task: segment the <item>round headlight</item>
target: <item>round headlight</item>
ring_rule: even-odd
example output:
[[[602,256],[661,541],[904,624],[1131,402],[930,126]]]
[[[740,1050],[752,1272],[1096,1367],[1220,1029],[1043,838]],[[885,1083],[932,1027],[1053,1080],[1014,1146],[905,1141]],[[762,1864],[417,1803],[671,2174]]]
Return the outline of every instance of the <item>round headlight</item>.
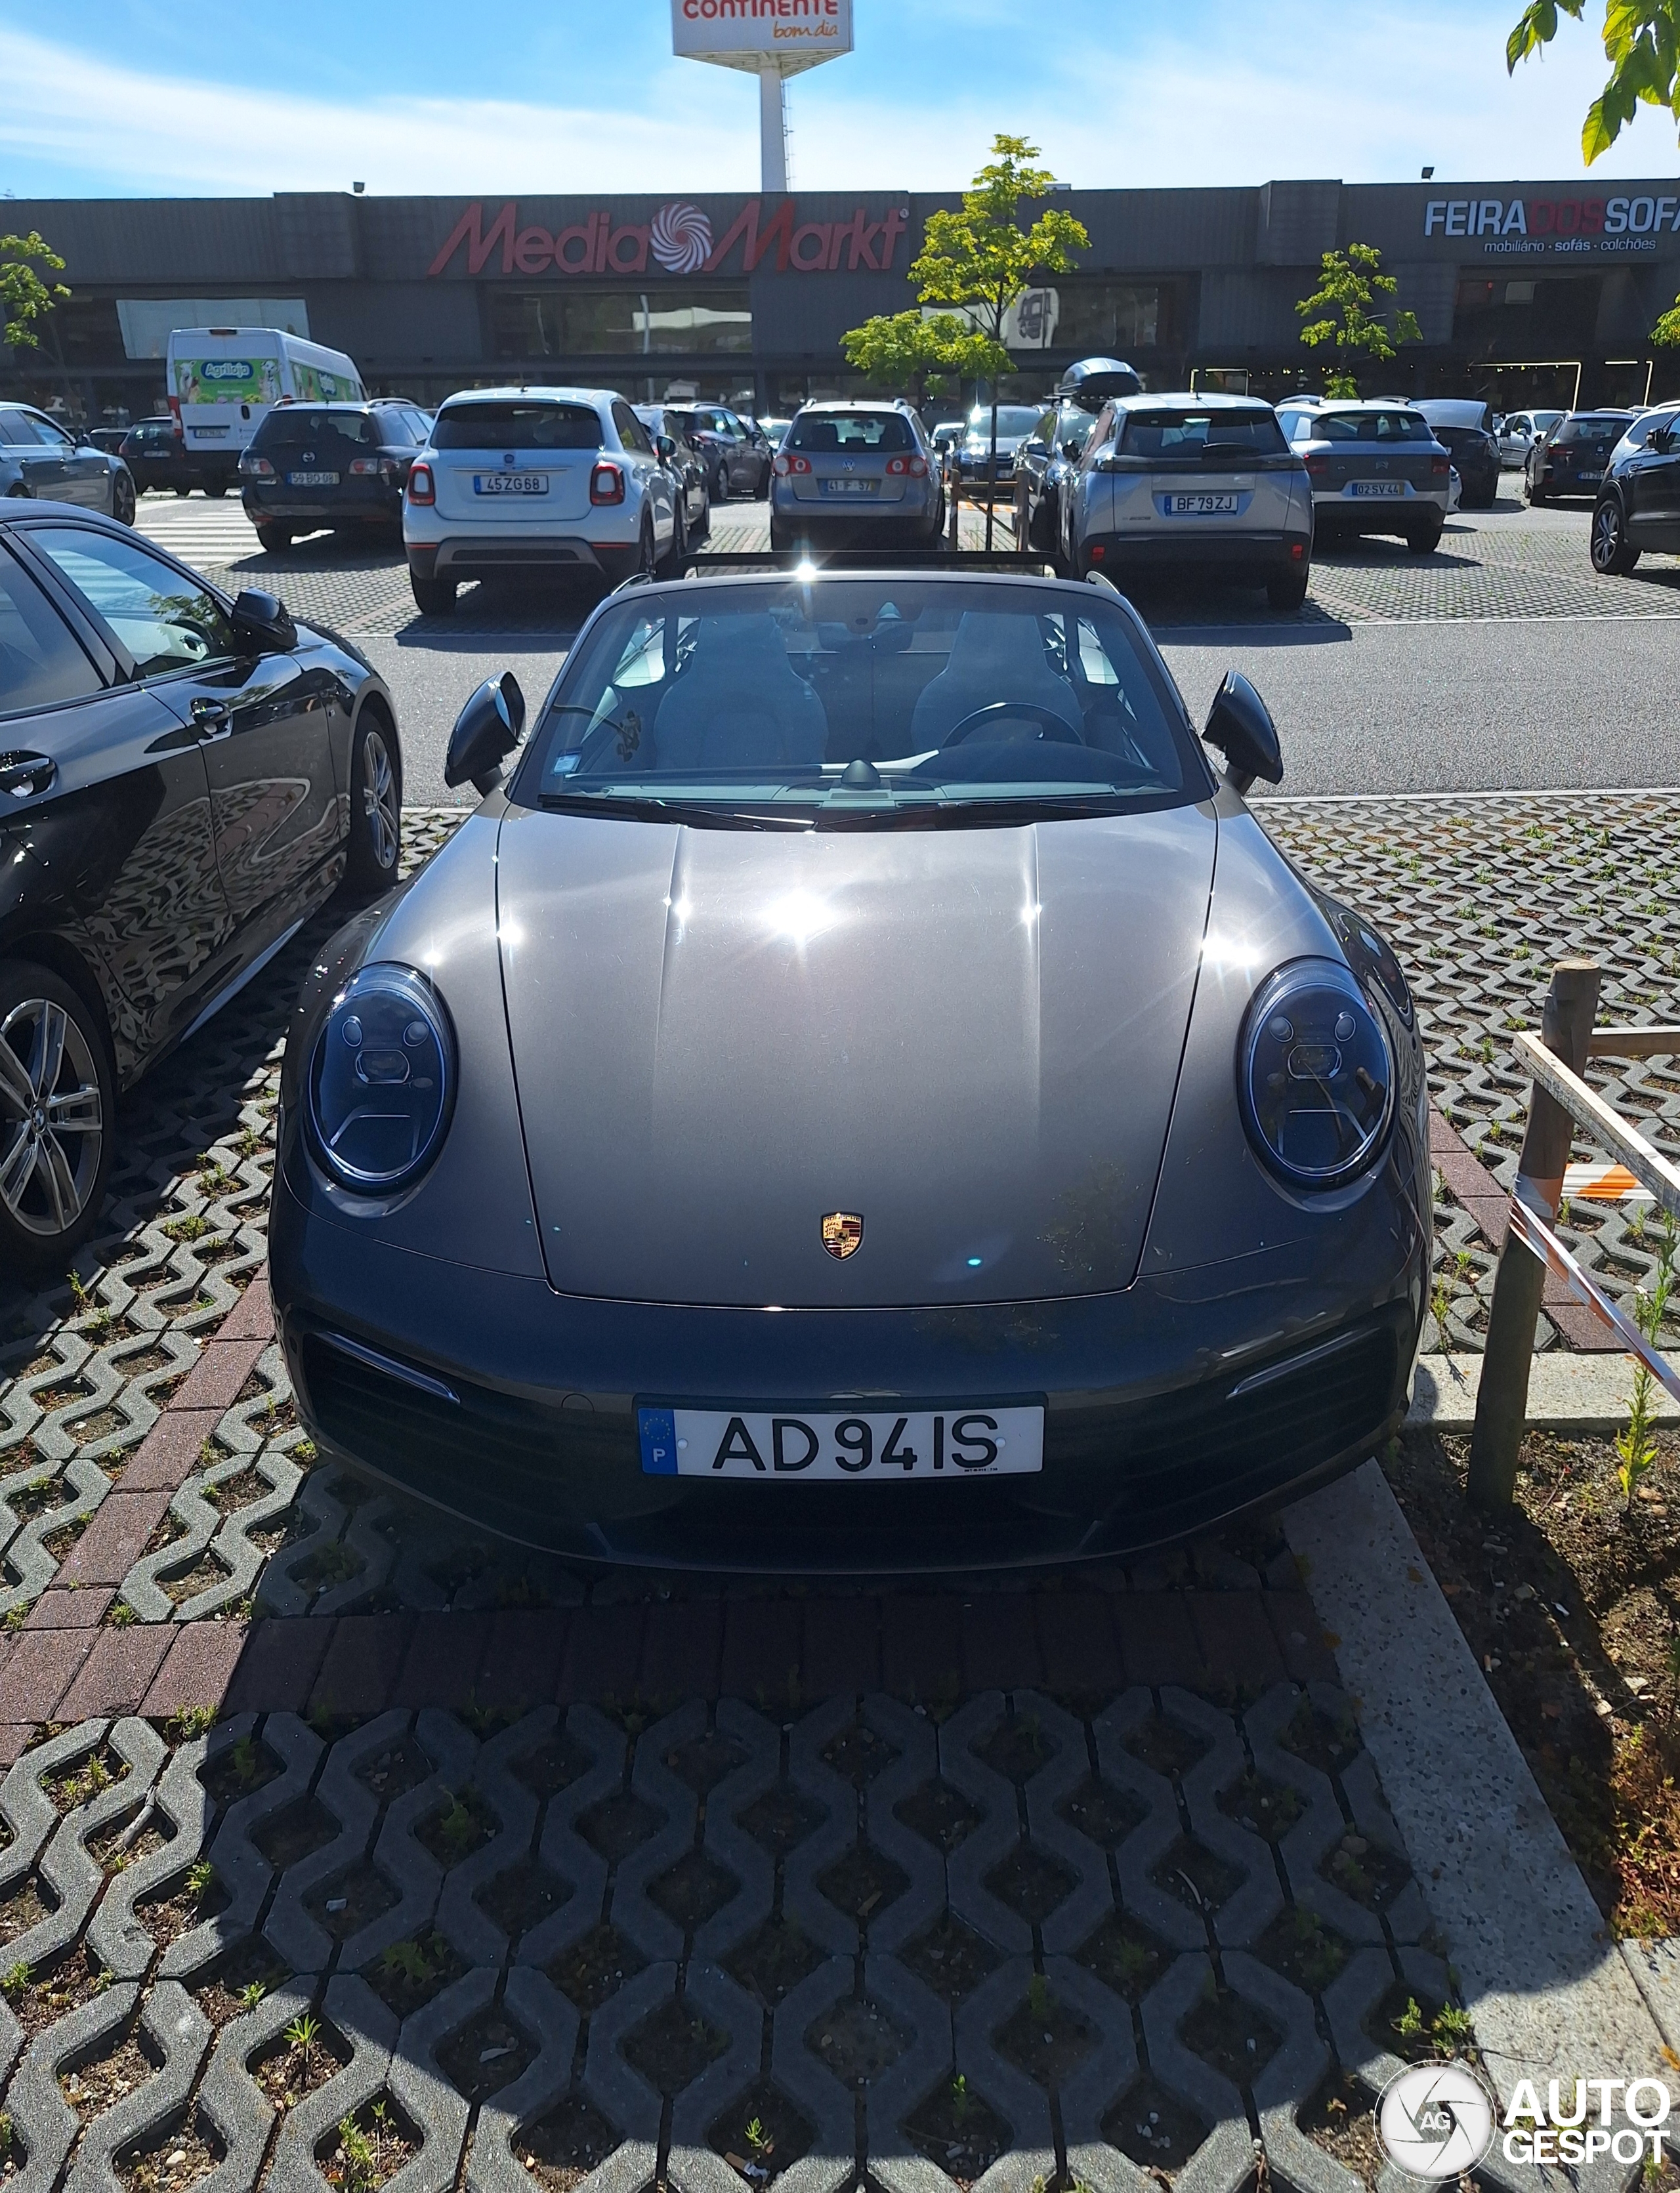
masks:
[[[1246,1128],[1258,1153],[1270,1170],[1291,1186],[1308,1190],[1335,1188],[1355,1178],[1373,1161],[1391,1115],[1394,1068],[1386,1033],[1350,970],[1334,961],[1307,959],[1280,969],[1255,993],[1245,1020],[1238,1055],[1238,1089]]]
[[[308,1110],[318,1158],[340,1185],[358,1194],[385,1196],[406,1187],[421,1174],[441,1145],[454,1100],[456,1062],[453,1034],[442,999],[425,978],[405,965],[378,962],[358,970],[335,1001],[317,1039],[308,1074]]]

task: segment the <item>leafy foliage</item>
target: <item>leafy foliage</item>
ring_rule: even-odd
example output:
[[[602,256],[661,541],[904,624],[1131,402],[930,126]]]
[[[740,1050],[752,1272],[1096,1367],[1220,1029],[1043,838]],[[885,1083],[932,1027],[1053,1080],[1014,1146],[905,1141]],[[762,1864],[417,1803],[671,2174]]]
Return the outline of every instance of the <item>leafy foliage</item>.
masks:
[[[10,233],[0,235],[0,339],[14,349],[39,347],[33,324],[52,309],[57,299],[70,296],[70,289],[60,283],[44,283],[32,262],[37,262],[54,272],[62,271],[66,262],[33,230],[25,236]]]
[[[1408,309],[1384,306],[1373,311],[1380,298],[1392,297],[1398,285],[1395,278],[1381,273],[1381,253],[1376,247],[1353,242],[1345,251],[1330,250],[1322,255],[1318,287],[1310,296],[1299,301],[1296,309],[1306,321],[1300,339],[1309,348],[1333,345],[1344,367],[1362,359],[1375,365],[1394,358],[1398,343],[1421,341],[1421,332],[1414,315]],[[1356,397],[1359,387],[1351,373],[1339,367],[1327,375],[1327,393],[1333,397]]]
[[[1643,103],[1667,108],[1680,124],[1680,0],[1606,0],[1602,44],[1611,72],[1602,92],[1589,107],[1581,131],[1584,160],[1590,165],[1611,145]],[[1560,14],[1579,21],[1585,17],[1587,0],[1530,0],[1506,43],[1507,72],[1550,43],[1557,35]]]

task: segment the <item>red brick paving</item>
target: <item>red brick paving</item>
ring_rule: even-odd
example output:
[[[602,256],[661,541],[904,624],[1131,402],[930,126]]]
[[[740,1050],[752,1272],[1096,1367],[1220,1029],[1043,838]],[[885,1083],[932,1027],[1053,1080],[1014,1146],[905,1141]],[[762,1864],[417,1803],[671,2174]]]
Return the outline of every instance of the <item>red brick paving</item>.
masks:
[[[803,1650],[801,1666],[802,1695],[814,1700],[873,1692],[880,1687],[880,1614],[877,1601],[859,1595],[834,1600],[807,1600],[802,1612]]]
[[[1027,1594],[1006,1593],[985,1595],[964,1605],[960,1619],[966,1686],[970,1691],[1042,1687],[1043,1674],[1037,1629]]]
[[[955,1596],[927,1597],[905,1595],[886,1598],[881,1603],[882,1685],[886,1691],[915,1704],[955,1699],[962,1689],[961,1635],[961,1601]]]
[[[163,1487],[129,1493],[119,1485],[118,1488],[106,1496],[58,1572],[56,1585],[118,1585],[144,1552],[152,1534],[167,1513],[173,1491]]]
[[[1045,1686],[1052,1692],[1070,1693],[1118,1691],[1126,1685],[1122,1663],[1111,1623],[1109,1596],[1101,1593],[1069,1592],[1035,1595],[1032,1604],[1036,1615],[1043,1658]]]
[[[1173,1685],[1194,1687],[1207,1680],[1207,1672],[1183,1598],[1170,1592],[1155,1591],[1115,1595],[1112,1612],[1127,1681],[1152,1687]]]
[[[226,1711],[303,1710],[332,1638],[335,1624],[330,1619],[306,1618],[264,1621],[253,1626],[230,1682],[226,1702]]]
[[[639,1677],[639,1692],[649,1700],[694,1697],[712,1698],[718,1694],[723,1621],[722,1600],[710,1597],[696,1600],[658,1602],[646,1608]]]
[[[576,1610],[570,1619],[559,1691],[560,1703],[610,1700],[627,1701],[636,1692],[639,1671],[643,1609],[638,1606],[619,1606]]]
[[[1282,1658],[1262,1603],[1264,1594],[1252,1591],[1193,1593],[1186,1595],[1186,1607],[1202,1649],[1202,1656],[1212,1675],[1236,1681],[1250,1694],[1283,1678]]]
[[[114,1588],[104,1586],[77,1589],[50,1588],[36,1601],[22,1624],[25,1630],[93,1628],[101,1623],[115,1596]]]
[[[0,1669],[0,1724],[50,1721],[60,1701],[87,1660],[98,1633],[82,1629],[24,1631],[11,1643]]]
[[[146,1697],[175,1634],[172,1624],[160,1623],[99,1629],[87,1661],[63,1697],[54,1717],[69,1722],[123,1714]]]
[[[311,1712],[336,1716],[360,1716],[379,1711],[392,1699],[397,1679],[405,1659],[414,1618],[392,1615],[351,1615],[339,1618],[310,1697]]]
[[[222,1412],[234,1403],[267,1343],[261,1339],[215,1339],[208,1342],[186,1380],[171,1398],[171,1406],[191,1411],[215,1408]]]
[[[798,1704],[801,1689],[801,1606],[796,1601],[751,1598],[725,1604],[720,1685],[722,1693],[789,1709]]]
[[[169,1652],[136,1710],[147,1718],[164,1718],[193,1709],[217,1709],[222,1704],[248,1643],[248,1627],[244,1623],[200,1621],[175,1626]]]
[[[118,1484],[124,1493],[166,1488],[173,1493],[198,1466],[204,1441],[211,1437],[225,1411],[216,1408],[188,1408],[173,1405],[165,1410],[126,1465]]]
[[[558,1695],[559,1670],[566,1639],[567,1617],[545,1610],[516,1609],[496,1613],[480,1680],[480,1700],[489,1709],[517,1711],[553,1700]]]
[[[492,1629],[492,1617],[487,1613],[443,1613],[423,1614],[416,1618],[405,1658],[388,1698],[391,1703],[404,1706],[433,1705],[456,1710],[478,1700],[479,1672]]]

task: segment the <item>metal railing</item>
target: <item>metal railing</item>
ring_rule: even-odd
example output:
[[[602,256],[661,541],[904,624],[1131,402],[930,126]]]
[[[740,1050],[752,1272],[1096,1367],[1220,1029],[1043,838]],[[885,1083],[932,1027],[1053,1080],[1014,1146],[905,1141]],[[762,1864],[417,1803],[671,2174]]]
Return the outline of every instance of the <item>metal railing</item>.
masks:
[[[1680,1170],[1622,1117],[1582,1077],[1589,1056],[1643,1057],[1680,1054],[1680,1027],[1594,1027],[1602,972],[1590,959],[1566,959],[1555,965],[1539,1037],[1519,1033],[1513,1048],[1534,1075],[1528,1114],[1505,1237],[1498,1263],[1477,1397],[1469,1471],[1469,1497],[1484,1509],[1505,1509],[1514,1497],[1536,1328],[1548,1268],[1562,1280],[1679,1400],[1680,1376],[1554,1232],[1575,1127],[1603,1146],[1664,1211],[1680,1222]]]

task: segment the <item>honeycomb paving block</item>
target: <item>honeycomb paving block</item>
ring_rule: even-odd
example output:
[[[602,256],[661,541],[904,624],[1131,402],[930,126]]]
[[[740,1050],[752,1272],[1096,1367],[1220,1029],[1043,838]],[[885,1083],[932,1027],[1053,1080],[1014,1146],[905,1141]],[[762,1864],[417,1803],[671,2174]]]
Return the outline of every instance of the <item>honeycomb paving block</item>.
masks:
[[[1112,2185],[1116,2177],[1142,2176],[1132,2162],[1104,2142],[1100,2127],[1106,2110],[1136,2076],[1138,2067],[1134,2030],[1128,2006],[1084,1967],[1065,1956],[1046,1957],[1044,1969],[1052,1995],[1082,2017],[1096,2036],[1095,2046],[1058,2090],[1068,2169],[1076,2179],[1094,2184],[1099,2174]]]
[[[255,1596],[260,1608],[273,1616],[298,1616],[309,1612],[316,1588],[301,1574],[341,1537],[349,1512],[330,1491],[333,1471],[318,1468],[308,1474],[296,1501],[300,1515],[311,1526],[306,1533],[270,1560],[264,1569]]]
[[[55,1957],[77,1938],[105,1881],[104,1869],[86,1847],[88,1838],[118,1823],[142,1805],[165,1755],[162,1742],[146,1722],[129,1718],[110,1726],[110,1747],[127,1763],[129,1772],[65,1814],[40,1860],[40,1875],[57,1902],[51,1913],[8,1945],[8,1960],[35,1966]],[[97,1740],[86,1747],[89,1754],[97,1748]]]
[[[972,1746],[986,1737],[1005,1712],[1002,1693],[988,1691],[970,1699],[939,1728],[939,1765],[943,1778],[971,1801],[981,1815],[979,1824],[949,1854],[946,1868],[949,1908],[1006,1955],[1026,1955],[1033,1950],[1029,1921],[995,1896],[986,1886],[987,1878],[1016,1850],[1020,1840],[1020,1824],[1014,1785],[975,1753]]]
[[[1409,1873],[1410,1861],[1402,1839],[1383,1795],[1374,1760],[1362,1749],[1339,1777],[1358,1833]],[[1382,1909],[1383,1921],[1397,1944],[1419,1944],[1431,1929],[1430,1915],[1417,1880],[1409,1876]]]
[[[872,1955],[863,1959],[863,1993],[895,2026],[906,2044],[896,2059],[869,2080],[863,2093],[866,2152],[871,2173],[893,2193],[916,2193],[928,2165],[903,2130],[903,2122],[952,2062],[953,2030],[946,2008],[897,1958]]]
[[[42,1785],[45,1778],[85,1755],[103,1739],[109,1722],[98,1719],[63,1732],[24,1754],[0,1779],[0,1813],[10,1832],[10,1840],[0,1852],[0,1893],[8,1892],[34,1867],[59,1823],[59,1813]]]
[[[352,2047],[351,2059],[333,2076],[285,2114],[276,2137],[267,2184],[270,2193],[333,2193],[315,2162],[315,2146],[347,2115],[353,2115],[376,2098],[387,2083],[398,2022],[358,1976],[340,1974],[329,1983],[324,2001],[324,2016]]]
[[[624,2058],[621,2048],[623,2038],[674,1996],[678,1969],[673,1961],[651,1963],[607,2000],[591,2017],[582,2084],[586,2097],[605,2118],[648,2155],[650,2177],[659,2136],[662,2107],[660,2095]]]
[[[828,1764],[823,1754],[853,1721],[856,1708],[850,1696],[836,1696],[795,1721],[789,1737],[788,1771],[792,1784],[818,1814],[818,1824],[788,1852],[783,1864],[783,1909],[784,1919],[795,1922],[817,1947],[830,1955],[850,1955],[857,1950],[857,1929],[817,1888],[815,1882],[842,1857],[856,1839],[860,1808],[855,1789]]]
[[[955,2021],[955,2066],[972,2090],[1007,2121],[1011,2135],[1008,2148],[984,2173],[981,2182],[995,2184],[998,2193],[1029,2193],[1035,2180],[1051,2181],[1057,2172],[1054,2136],[1047,2092],[997,2051],[994,2037],[1023,2001],[1035,1975],[1030,1958],[1012,1957],[1004,1961],[958,2008]]]
[[[1152,1876],[1180,1840],[1184,1830],[1171,1781],[1136,1757],[1127,1746],[1155,1710],[1150,1692],[1133,1687],[1103,1709],[1092,1726],[1103,1780],[1135,1798],[1146,1807],[1146,1818],[1121,1842],[1115,1857],[1125,1910],[1169,1945],[1187,1952],[1204,1950],[1207,1942],[1205,1925],[1197,1912],[1161,1887]]]
[[[444,1867],[416,1839],[414,1829],[471,1778],[479,1745],[452,1715],[427,1707],[416,1716],[414,1735],[433,1766],[431,1775],[393,1800],[386,1812],[372,1854],[374,1864],[398,1892],[398,1902],[347,1938],[340,1954],[340,1969],[355,1971],[366,1967],[393,1944],[416,1939],[433,1918],[444,1878]]]
[[[198,2107],[225,2147],[223,2160],[193,2188],[193,2193],[252,2193],[265,2154],[275,2113],[272,2104],[246,2068],[252,2057],[279,2036],[290,2023],[312,2011],[315,1979],[296,1980],[267,1996],[253,2009],[230,2022],[219,2035],[198,2095]]]
[[[513,1762],[530,1746],[523,1722],[517,1722],[481,1746],[471,1778],[497,1817],[498,1831],[486,1842],[447,1871],[438,1902],[438,1927],[467,1962],[497,1967],[507,1957],[507,1936],[477,1899],[490,1883],[529,1855],[536,1822],[537,1803],[532,1790],[512,1771]]]
[[[1252,1955],[1231,1950],[1223,1959],[1229,1985],[1262,2012],[1283,2036],[1279,2048],[1254,2079],[1253,2091],[1267,2160],[1275,2173],[1299,2193],[1358,2193],[1362,2182],[1300,2130],[1295,2119],[1304,2100],[1314,2093],[1329,2070],[1329,2053],[1316,2029],[1312,2001],[1299,1990]]]
[[[1367,1946],[1356,1950],[1340,1973],[1323,1991],[1322,2002],[1335,2056],[1343,2072],[1374,2094],[1402,2067],[1399,2058],[1372,2039],[1365,2027],[1396,1979],[1387,1949]]]
[[[576,2010],[542,1973],[530,1967],[515,1966],[508,1974],[503,2001],[505,2013],[537,2044],[537,2053],[519,2076],[481,2105],[464,2178],[466,2193],[530,2193],[530,2176],[513,2155],[512,2142],[520,2132],[542,2118],[562,2099],[569,2087],[580,2022]]]
[[[897,1817],[897,1807],[936,1777],[939,1769],[937,1731],[926,1713],[920,1714],[882,1692],[866,1696],[862,1709],[864,1721],[899,1754],[864,1790],[864,1831],[869,1843],[902,1869],[908,1878],[907,1889],[869,1921],[869,1940],[871,1951],[894,1952],[933,1922],[945,1901],[945,1866],[937,1850]]]
[[[576,1821],[622,1785],[627,1744],[625,1732],[593,1706],[576,1703],[565,1709],[565,1736],[591,1755],[591,1763],[577,1778],[549,1798],[543,1821],[538,1855],[540,1864],[569,1884],[573,1892],[563,1906],[522,1938],[515,1955],[520,1966],[547,1967],[601,1919],[609,1871],[605,1860],[577,1830]],[[534,1749],[560,1728],[559,1709],[549,1705],[526,1715],[519,1726],[530,1732],[528,1748]],[[513,1754],[516,1763],[526,1746]]]
[[[466,1974],[404,2021],[392,2053],[387,2083],[393,2099],[421,2133],[421,2150],[385,2182],[402,2193],[441,2193],[455,2184],[471,2108],[439,2068],[436,2057],[439,2046],[490,2004],[499,1977],[496,1969],[479,1967]]]
[[[829,1956],[789,1991],[773,2013],[770,2074],[772,2081],[813,2127],[811,2150],[777,2178],[777,2186],[787,2193],[837,2193],[852,2179],[856,2165],[856,2110],[852,2093],[836,2078],[806,2040],[811,2028],[836,2003],[852,1993],[857,1977],[855,1959],[849,1955]]]
[[[760,2070],[764,2021],[760,2006],[720,1967],[697,1957],[687,1966],[685,2001],[729,2039],[726,2050],[675,2098],[672,2112],[669,2165],[673,2182],[690,2188],[690,2193],[740,2193],[737,2176],[707,2144],[708,2128],[747,2092]]]
[[[716,1705],[716,1732],[741,1746],[746,1756],[710,1790],[706,1801],[704,1849],[734,1876],[739,1886],[728,1903],[696,1931],[694,1956],[720,1964],[754,1929],[770,1919],[774,1895],[776,1868],[768,1852],[739,1824],[739,1814],[772,1788],[779,1778],[781,1732],[775,1724],[738,1698],[725,1698]]]
[[[277,1818],[306,1795],[324,1748],[317,1736],[293,1713],[270,1714],[262,1724],[262,1741],[281,1761],[282,1772],[248,1796],[237,1799],[226,1808],[208,1854],[228,1901],[222,1911],[177,1938],[164,1952],[158,1968],[161,1977],[188,1978],[226,1949],[254,1933],[274,1871],[253,1838],[254,1832]],[[244,1716],[212,1734],[213,1757],[251,1731],[255,1717]],[[312,1967],[305,1962],[301,1969],[321,1969],[324,1961]]]
[[[83,2132],[65,2193],[124,2193],[115,2164],[116,2156],[125,2145],[162,2132],[184,2108],[211,2041],[211,2028],[196,2003],[175,1981],[164,1981],[152,1992],[141,2012],[141,2025],[163,2058],[155,2075],[91,2121]]]
[[[1282,1745],[1279,1739],[1298,1709],[1303,1694],[1291,1685],[1276,1685],[1244,1715],[1244,1723],[1259,1774],[1293,1789],[1304,1801],[1304,1810],[1280,1840],[1279,1847],[1294,1902],[1307,1908],[1350,1943],[1379,1944],[1383,1938],[1381,1922],[1373,1911],[1355,1901],[1323,1875],[1323,1866],[1347,1829],[1330,1778]]]
[[[150,1802],[170,1823],[172,1835],[156,1850],[128,1864],[109,1881],[88,1929],[88,1946],[100,1964],[118,1978],[143,1978],[151,1963],[155,1947],[151,1935],[136,1914],[136,1905],[199,1858],[213,1808],[198,1772],[213,1750],[211,1736],[197,1738],[180,1745],[155,1783]],[[228,1731],[217,1731],[223,1740],[214,1748],[218,1757],[235,1739]]]
[[[158,1549],[144,1555],[129,1566],[121,1583],[120,1595],[143,1623],[166,1623],[176,1615],[175,1602],[163,1587],[163,1579],[189,1572],[202,1557],[221,1521],[219,1509],[204,1498],[199,1480],[191,1479],[169,1499],[168,1517],[180,1527],[181,1533]]]
[[[183,1601],[175,1612],[181,1622],[200,1619],[251,1598],[267,1555],[251,1541],[250,1532],[270,1526],[293,1505],[305,1472],[277,1447],[270,1445],[251,1457],[238,1453],[203,1473],[198,1484],[206,1493],[254,1469],[268,1488],[266,1492],[227,1511],[209,1542],[209,1551],[226,1566],[226,1578]]]
[[[140,1996],[134,1983],[118,1983],[36,2036],[26,2051],[8,2092],[7,2103],[15,2138],[26,2159],[8,2182],[25,2193],[50,2193],[79,2130],[79,2121],[64,2099],[58,2077],[59,2068],[69,2060],[92,2053],[99,2043],[118,2031],[132,2014]]]
[[[330,1935],[305,1906],[309,1892],[335,1880],[366,1852],[379,1804],[360,1771],[406,1732],[409,1715],[395,1709],[381,1715],[332,1745],[320,1774],[315,1795],[339,1823],[339,1833],[320,1848],[288,1867],[281,1877],[264,1925],[264,1935],[278,1957],[293,1972],[323,1971],[331,1963],[334,1946]]]
[[[647,1892],[693,1845],[697,1802],[695,1793],[663,1763],[669,1751],[697,1739],[705,1732],[706,1711],[704,1702],[694,1699],[643,1731],[636,1744],[631,1784],[633,1793],[663,1818],[661,1828],[620,1862],[616,1876],[612,1907],[613,1921],[651,1962],[675,1960],[683,1953],[682,1930],[651,1900]]]
[[[321,1618],[351,1612],[387,1583],[395,1559],[395,1547],[386,1526],[396,1514],[395,1504],[389,1495],[382,1494],[358,1502],[351,1512],[342,1542],[355,1565],[352,1573],[329,1585],[313,1603],[312,1612]],[[415,2165],[411,2163],[388,2182],[394,2184]]]
[[[1075,1879],[1069,1894],[1042,1921],[1040,1932],[1046,1956],[1069,1952],[1084,1942],[1114,1908],[1106,1852],[1064,1817],[1060,1808],[1090,1775],[1084,1727],[1052,1700],[1035,1692],[1016,1694],[1016,1713],[1035,1715],[1052,1746],[1052,1757],[1028,1780],[1023,1794],[1030,1837],[1034,1846],[1060,1862]]]
[[[1282,1908],[1282,1893],[1269,1845],[1223,1811],[1217,1801],[1247,1772],[1247,1761],[1232,1719],[1187,1691],[1168,1686],[1161,1691],[1162,1713],[1207,1744],[1205,1752],[1180,1778],[1184,1797],[1195,1838],[1241,1875],[1241,1883],[1213,1915],[1213,1923],[1221,1946],[1248,1945],[1266,1929]]]
[[[1140,2010],[1151,2074],[1213,2129],[1173,2180],[1176,2193],[1237,2193],[1253,2171],[1257,2154],[1240,2093],[1230,2081],[1185,2046],[1178,2029],[1214,1983],[1214,1969],[1207,1953],[1187,1952],[1178,1957],[1143,1999]]]

